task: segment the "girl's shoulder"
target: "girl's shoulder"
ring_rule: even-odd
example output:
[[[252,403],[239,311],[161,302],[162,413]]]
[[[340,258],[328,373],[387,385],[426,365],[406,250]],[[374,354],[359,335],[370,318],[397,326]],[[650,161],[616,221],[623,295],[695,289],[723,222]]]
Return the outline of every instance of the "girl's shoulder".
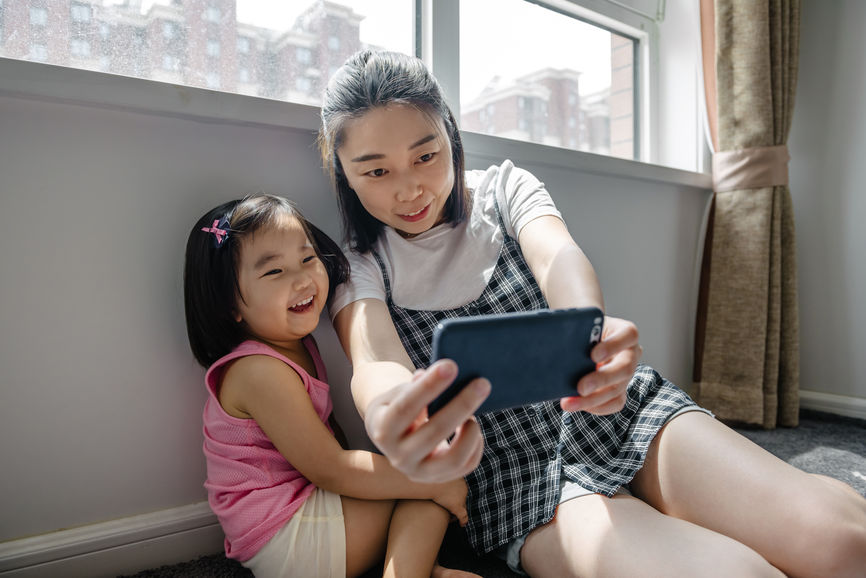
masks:
[[[251,418],[247,401],[251,396],[262,396],[269,388],[301,387],[309,393],[310,385],[310,376],[301,366],[265,345],[259,343],[260,347],[244,347],[241,354],[227,361],[217,383],[214,392],[220,404],[229,415],[241,418]]]

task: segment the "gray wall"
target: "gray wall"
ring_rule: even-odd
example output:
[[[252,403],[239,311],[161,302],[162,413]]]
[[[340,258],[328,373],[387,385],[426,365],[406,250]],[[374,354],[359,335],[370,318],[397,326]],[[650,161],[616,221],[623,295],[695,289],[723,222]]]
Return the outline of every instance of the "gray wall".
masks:
[[[803,389],[859,398],[861,411],[866,411],[866,381],[859,365],[866,351],[866,231],[863,224],[866,219],[866,114],[862,98],[866,91],[866,40],[861,32],[866,23],[866,4],[858,0],[803,0],[802,11],[799,81],[789,147],[791,156],[790,179],[797,229],[801,330],[801,385]]]

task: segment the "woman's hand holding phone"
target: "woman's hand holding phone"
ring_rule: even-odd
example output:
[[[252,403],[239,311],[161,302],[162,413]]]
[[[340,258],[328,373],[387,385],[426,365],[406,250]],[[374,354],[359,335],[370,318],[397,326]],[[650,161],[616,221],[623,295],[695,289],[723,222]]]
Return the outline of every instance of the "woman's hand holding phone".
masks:
[[[579,380],[577,387],[580,396],[561,398],[561,408],[566,411],[584,411],[598,415],[608,415],[622,410],[625,404],[627,393],[627,387],[633,376],[643,351],[639,343],[639,334],[635,324],[627,320],[606,316],[601,341],[592,350],[591,357],[596,363],[596,370]]]
[[[430,419],[427,415],[427,405],[451,384],[457,374],[457,366],[449,360],[442,360],[423,370],[416,371],[410,382],[396,387],[372,400],[368,405],[365,417],[366,430],[371,440],[398,470],[414,481],[432,483],[440,483],[463,477],[477,467],[484,449],[480,428],[472,415],[490,393],[490,383],[484,379],[476,379]],[[449,445],[447,439],[454,434]]]

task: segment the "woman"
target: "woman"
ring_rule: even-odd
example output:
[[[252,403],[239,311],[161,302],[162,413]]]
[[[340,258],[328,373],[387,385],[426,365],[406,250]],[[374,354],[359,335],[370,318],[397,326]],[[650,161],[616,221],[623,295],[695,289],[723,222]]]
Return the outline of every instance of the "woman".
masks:
[[[485,171],[464,171],[461,138],[437,82],[418,59],[397,54],[365,51],[352,56],[330,81],[323,104],[320,147],[335,188],[350,249],[351,279],[337,290],[329,308],[336,331],[353,365],[352,389],[371,438],[396,467],[416,479],[436,480],[465,474],[469,490],[467,535],[478,553],[497,551],[515,571],[541,576],[638,575],[806,576],[857,575],[866,565],[866,501],[844,484],[802,473],[749,442],[700,409],[684,392],[638,361],[641,353],[636,327],[628,321],[606,317],[604,335],[592,354],[599,368],[576,384],[579,397],[470,417],[489,391],[489,384],[479,379],[428,421],[423,408],[455,378],[454,364],[444,361],[426,368],[433,326],[444,317],[544,308],[605,306],[594,269],[571,237],[542,183],[506,161]]]

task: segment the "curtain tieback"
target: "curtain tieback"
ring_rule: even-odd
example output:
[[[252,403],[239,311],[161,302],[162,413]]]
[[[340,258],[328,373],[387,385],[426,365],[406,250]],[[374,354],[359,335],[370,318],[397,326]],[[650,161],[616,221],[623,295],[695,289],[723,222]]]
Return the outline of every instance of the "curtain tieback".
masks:
[[[776,146],[758,147],[714,153],[712,158],[713,172],[713,190],[718,192],[779,186],[788,184],[788,162],[790,157],[786,144]]]

